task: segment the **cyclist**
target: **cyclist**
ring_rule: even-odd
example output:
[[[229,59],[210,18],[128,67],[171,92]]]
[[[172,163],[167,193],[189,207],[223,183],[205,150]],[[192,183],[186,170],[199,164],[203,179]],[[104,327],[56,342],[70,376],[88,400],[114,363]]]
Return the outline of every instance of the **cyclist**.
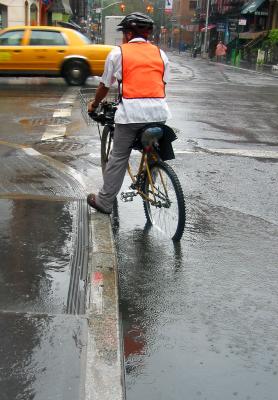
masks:
[[[126,16],[118,26],[118,30],[123,32],[123,44],[111,51],[106,60],[104,72],[94,98],[88,105],[88,111],[93,112],[108,93],[109,89],[114,82],[118,81],[121,98],[115,116],[115,126],[113,146],[104,174],[104,183],[98,194],[90,193],[87,198],[88,205],[105,214],[111,214],[113,203],[121,187],[125,174],[133,142],[139,130],[148,123],[157,122],[165,122],[171,115],[165,99],[165,85],[169,78],[169,65],[168,58],[162,50],[150,43],[148,39],[152,32],[154,23],[150,17],[137,11]]]

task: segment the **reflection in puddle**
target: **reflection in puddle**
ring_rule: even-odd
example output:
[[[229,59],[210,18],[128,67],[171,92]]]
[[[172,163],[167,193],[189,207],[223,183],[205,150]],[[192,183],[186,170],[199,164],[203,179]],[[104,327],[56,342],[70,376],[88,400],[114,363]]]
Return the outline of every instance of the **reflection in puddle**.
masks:
[[[56,311],[61,313],[65,312],[70,274],[70,269],[71,250],[74,238],[72,230],[74,215],[71,203],[59,203],[29,200],[0,200],[1,212],[1,231],[0,235],[1,257],[1,271],[2,281],[0,295],[0,304],[7,310],[20,310],[42,312]]]

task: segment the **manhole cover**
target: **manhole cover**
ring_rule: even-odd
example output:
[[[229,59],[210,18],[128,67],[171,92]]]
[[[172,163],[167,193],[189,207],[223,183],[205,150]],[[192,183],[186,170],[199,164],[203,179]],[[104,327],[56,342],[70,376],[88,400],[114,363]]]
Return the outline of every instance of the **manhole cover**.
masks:
[[[44,117],[42,118],[28,118],[19,120],[19,122],[23,125],[35,127],[37,126],[52,125],[63,125],[71,123],[71,121],[69,118],[61,117]]]
[[[79,150],[83,148],[85,144],[73,142],[43,142],[41,143],[36,144],[35,148],[44,152],[71,152]]]

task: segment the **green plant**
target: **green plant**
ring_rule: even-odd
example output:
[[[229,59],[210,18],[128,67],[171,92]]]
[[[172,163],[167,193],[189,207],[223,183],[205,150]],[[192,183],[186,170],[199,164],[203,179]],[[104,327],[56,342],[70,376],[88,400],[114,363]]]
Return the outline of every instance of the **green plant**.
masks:
[[[265,38],[267,39],[264,39],[261,45],[261,49],[263,50],[267,50],[270,46],[271,48],[271,43],[269,39],[270,38]]]
[[[278,44],[278,29],[273,29],[269,32],[268,37],[269,40],[271,45],[273,46],[277,44]]]
[[[250,50],[250,54],[253,56],[257,56],[258,52],[258,48],[251,48]]]

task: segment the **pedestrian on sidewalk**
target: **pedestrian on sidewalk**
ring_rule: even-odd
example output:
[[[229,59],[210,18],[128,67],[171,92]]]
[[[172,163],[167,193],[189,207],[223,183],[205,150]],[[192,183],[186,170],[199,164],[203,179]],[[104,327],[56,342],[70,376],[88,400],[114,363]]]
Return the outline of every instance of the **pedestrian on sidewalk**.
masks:
[[[215,54],[216,54],[216,58],[217,62],[220,62],[225,60],[227,48],[223,43],[224,42],[220,41],[219,42],[216,47]]]
[[[88,205],[105,214],[111,214],[114,201],[122,185],[133,143],[140,129],[148,123],[157,122],[164,123],[171,115],[165,99],[165,86],[169,77],[169,62],[165,53],[147,40],[152,33],[154,21],[148,16],[137,11],[126,16],[118,26],[118,30],[123,31],[123,44],[111,51],[107,58],[103,75],[94,99],[88,104],[88,111],[93,112],[108,93],[110,86],[117,80],[119,84],[121,97],[115,116],[115,126],[113,146],[104,174],[104,180],[103,185],[98,194],[90,193],[87,198]]]

